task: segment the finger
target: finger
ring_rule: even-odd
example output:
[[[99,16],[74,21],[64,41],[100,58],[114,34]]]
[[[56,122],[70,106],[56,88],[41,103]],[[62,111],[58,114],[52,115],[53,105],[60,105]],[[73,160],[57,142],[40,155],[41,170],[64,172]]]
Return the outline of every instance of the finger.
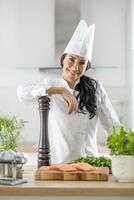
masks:
[[[74,96],[71,100],[71,103],[69,109],[69,114],[73,112],[75,112],[75,114],[78,110],[78,103],[75,97]]]
[[[73,109],[74,105],[73,107],[73,102],[71,101],[68,108],[68,114],[71,114],[73,112],[74,108]]]
[[[68,114],[71,114],[74,110],[74,101],[72,97],[71,97],[69,101]]]
[[[76,114],[78,111],[79,104],[78,103],[76,99],[74,102],[74,110]]]

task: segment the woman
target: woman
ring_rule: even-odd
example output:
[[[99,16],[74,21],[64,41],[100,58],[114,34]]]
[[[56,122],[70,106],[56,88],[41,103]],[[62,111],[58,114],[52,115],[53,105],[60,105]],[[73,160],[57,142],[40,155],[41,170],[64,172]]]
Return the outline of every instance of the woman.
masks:
[[[98,120],[100,121],[107,133],[109,133],[113,124],[117,126],[121,124],[120,123],[113,109],[105,90],[102,85],[97,81],[91,78],[84,75],[85,71],[89,69],[90,67],[92,51],[94,32],[94,25],[87,27],[86,23],[82,20],[81,20],[78,26],[64,52],[61,58],[61,64],[63,68],[63,73],[61,78],[54,79],[46,77],[44,80],[37,84],[28,85],[20,86],[17,91],[18,96],[21,101],[31,101],[36,100],[41,96],[48,95],[51,100],[48,123],[49,138],[50,142],[51,154],[51,163],[54,164],[67,163],[72,161],[80,157],[80,156],[93,155],[97,156],[98,154],[96,137]]]

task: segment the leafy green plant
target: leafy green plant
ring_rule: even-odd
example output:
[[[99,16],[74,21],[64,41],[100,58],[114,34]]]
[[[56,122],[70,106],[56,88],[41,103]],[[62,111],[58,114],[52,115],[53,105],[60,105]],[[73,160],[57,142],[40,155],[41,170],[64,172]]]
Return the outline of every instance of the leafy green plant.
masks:
[[[134,155],[134,133],[131,129],[125,130],[126,129],[122,126],[119,128],[115,128],[115,126],[113,126],[112,129],[111,133],[108,138],[107,141],[107,145],[110,150],[112,155]]]
[[[84,162],[92,165],[98,167],[103,167],[101,166],[109,167],[110,170],[111,168],[111,158],[106,157],[102,156],[98,157],[90,156],[85,156],[87,157],[82,157],[74,161],[76,163],[80,162]]]
[[[19,137],[21,129],[24,127],[24,123],[26,123],[21,119],[17,119],[14,115],[13,117],[7,116],[0,116],[0,148],[1,150],[5,149],[3,150],[8,150],[10,149],[15,150],[15,149],[17,146],[17,144]]]

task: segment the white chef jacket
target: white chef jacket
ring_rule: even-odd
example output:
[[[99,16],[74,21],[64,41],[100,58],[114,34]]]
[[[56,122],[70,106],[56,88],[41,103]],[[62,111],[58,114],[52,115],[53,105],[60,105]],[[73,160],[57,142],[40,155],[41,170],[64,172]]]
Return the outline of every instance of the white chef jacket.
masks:
[[[50,96],[51,101],[50,104],[50,109],[48,119],[48,129],[50,145],[51,153],[51,163],[54,164],[67,163],[72,161],[82,156],[91,155],[98,156],[97,141],[97,130],[98,120],[99,120],[107,133],[111,133],[110,132],[112,125],[119,126],[120,123],[104,88],[102,84],[98,82],[98,90],[96,94],[97,96],[97,114],[90,120],[88,114],[76,113],[68,114],[68,105],[62,96],[58,94]],[[26,84],[22,85],[17,88],[17,94],[20,101],[27,102],[37,102],[39,97],[47,95],[46,90],[51,87],[63,87],[67,89],[72,95],[75,90],[70,88],[67,82],[62,78],[44,78],[42,81],[36,84]]]

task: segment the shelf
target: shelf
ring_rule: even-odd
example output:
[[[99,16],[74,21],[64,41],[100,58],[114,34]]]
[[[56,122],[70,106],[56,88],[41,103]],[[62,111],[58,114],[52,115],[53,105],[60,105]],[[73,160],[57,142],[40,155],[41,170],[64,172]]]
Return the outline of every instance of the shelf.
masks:
[[[94,69],[98,69],[96,70],[101,69],[99,70],[104,69],[108,70],[111,69],[118,69],[120,67],[118,66],[94,66],[90,68]]]
[[[25,70],[23,69],[30,70],[31,68],[31,70],[35,69],[36,70],[42,71],[47,70],[61,70],[61,67],[32,67],[29,66],[25,67],[16,67],[16,69],[21,70]]]

